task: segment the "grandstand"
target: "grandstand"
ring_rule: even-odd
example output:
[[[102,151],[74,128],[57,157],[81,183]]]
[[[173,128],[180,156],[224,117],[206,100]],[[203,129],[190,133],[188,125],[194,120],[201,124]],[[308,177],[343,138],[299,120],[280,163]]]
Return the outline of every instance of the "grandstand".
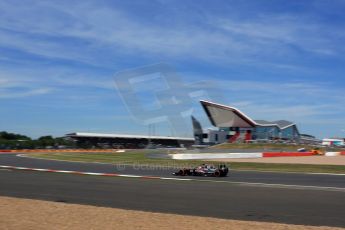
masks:
[[[148,148],[171,147],[178,148],[183,147],[187,147],[195,143],[193,138],[180,137],[160,136],[140,135],[118,134],[91,133],[79,132],[72,133],[66,134],[66,137],[75,141],[79,147],[90,148],[131,148],[135,149],[140,148]]]

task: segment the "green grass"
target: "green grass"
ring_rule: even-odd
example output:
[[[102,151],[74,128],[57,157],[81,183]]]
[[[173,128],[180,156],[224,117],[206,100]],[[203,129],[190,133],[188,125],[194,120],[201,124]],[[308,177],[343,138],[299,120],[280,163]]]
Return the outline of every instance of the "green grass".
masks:
[[[156,152],[152,150],[139,150],[137,151],[131,151],[124,153],[41,153],[29,154],[33,157],[49,159],[85,162],[93,162],[117,164],[145,165],[167,167],[193,167],[206,162],[201,160],[183,160],[161,159],[156,159],[147,157],[147,154]],[[345,173],[345,166],[339,165],[320,165],[298,164],[287,164],[265,163],[258,163],[235,162],[231,163],[227,163],[232,169],[241,170],[271,171],[284,172],[306,172],[329,173]],[[212,162],[216,164],[223,162]]]

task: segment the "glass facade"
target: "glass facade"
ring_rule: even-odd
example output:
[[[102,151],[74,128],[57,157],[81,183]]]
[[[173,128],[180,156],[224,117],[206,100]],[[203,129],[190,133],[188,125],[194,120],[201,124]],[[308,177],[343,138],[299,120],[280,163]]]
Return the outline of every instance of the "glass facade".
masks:
[[[299,134],[297,129],[295,125],[294,125],[284,129],[281,129],[277,126],[257,126],[254,130],[253,135],[253,139],[287,139],[294,140],[299,139]]]
[[[253,136],[256,139],[266,139],[279,138],[280,136],[280,129],[276,126],[257,126],[254,131]]]
[[[299,137],[299,134],[295,126],[290,126],[292,127],[287,127],[289,128],[284,129],[281,131],[282,135],[282,138],[287,139],[295,139]]]

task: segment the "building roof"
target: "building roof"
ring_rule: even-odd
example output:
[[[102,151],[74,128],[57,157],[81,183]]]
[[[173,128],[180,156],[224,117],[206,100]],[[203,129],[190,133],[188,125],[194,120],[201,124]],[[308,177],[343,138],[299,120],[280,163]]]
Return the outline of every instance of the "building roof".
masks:
[[[285,120],[272,121],[260,120],[255,120],[255,122],[256,122],[258,126],[277,126],[281,129],[285,129],[290,127],[294,125],[295,125],[295,123]]]
[[[217,127],[241,127],[246,128],[255,127],[256,125],[255,121],[254,121],[239,110],[235,108],[220,104],[211,102],[209,101],[202,100],[200,101],[212,124],[213,125]]]
[[[120,134],[113,134],[95,133],[78,132],[74,133],[66,134],[66,136],[71,137],[80,137],[99,138],[112,138],[131,139],[145,139],[166,140],[173,140],[190,141],[194,141],[194,138],[179,137],[161,136],[156,136],[140,135]]]
[[[289,121],[283,120],[274,121],[256,120],[251,119],[250,117],[246,115],[237,108],[224,105],[208,101],[202,100],[200,102],[208,116],[213,126],[220,127],[234,127],[249,128],[259,126],[276,126],[280,129],[285,129],[295,125],[295,123]]]

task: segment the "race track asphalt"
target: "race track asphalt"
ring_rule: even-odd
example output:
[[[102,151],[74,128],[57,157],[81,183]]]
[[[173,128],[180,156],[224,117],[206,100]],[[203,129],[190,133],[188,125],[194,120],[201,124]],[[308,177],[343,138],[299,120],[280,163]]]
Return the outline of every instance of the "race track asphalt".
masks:
[[[321,226],[330,226],[345,227],[345,219],[343,215],[345,211],[345,190],[314,189],[310,188],[292,187],[284,188],[276,186],[258,186],[254,184],[212,183],[205,181],[181,181],[146,179],[130,178],[116,178],[93,176],[87,176],[53,173],[9,170],[0,170],[0,195],[72,203],[85,204],[126,209],[168,213],[214,217],[229,219],[260,221]],[[341,188],[345,188],[344,176],[297,174],[244,172],[234,171],[228,177],[220,179],[230,181],[235,181],[288,184],[295,184],[314,186],[329,186]],[[76,170],[92,172],[117,172],[112,165],[74,163],[24,158],[9,154],[0,154],[0,165],[5,165],[70,170]],[[170,170],[138,170],[131,168],[126,168],[120,173],[128,173],[132,172],[152,175],[161,175],[170,174]],[[220,178],[210,178],[216,180]]]
[[[105,164],[85,163],[58,161],[37,159],[24,157],[19,157],[14,154],[0,154],[0,165],[4,165],[24,167],[60,170],[105,173],[117,173],[133,175],[153,176],[172,177],[172,173],[178,169],[171,169],[173,168],[161,167],[153,168],[146,166],[133,166],[117,164]],[[237,182],[257,183],[276,184],[310,186],[328,187],[345,188],[345,176],[332,175],[316,174],[290,173],[265,172],[249,171],[238,171],[232,170],[227,177],[217,178],[211,178],[214,180]],[[210,178],[206,177],[197,177],[197,179],[203,180],[201,179],[209,180]],[[190,177],[182,177],[186,179]]]
[[[345,227],[345,220],[343,215],[345,210],[345,192],[309,190],[274,188],[236,185],[221,183],[208,183],[193,181],[172,181],[131,178],[114,178],[38,172],[22,171],[6,171],[0,170],[0,195],[70,203],[85,204],[108,207],[155,212],[170,213],[242,220],[271,222],[308,225]]]

